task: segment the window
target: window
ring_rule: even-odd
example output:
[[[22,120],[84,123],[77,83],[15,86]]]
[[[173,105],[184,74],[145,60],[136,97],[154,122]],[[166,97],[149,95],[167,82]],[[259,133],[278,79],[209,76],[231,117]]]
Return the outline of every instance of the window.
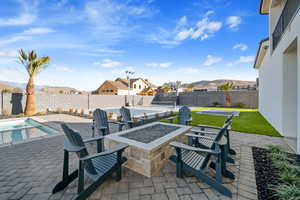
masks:
[[[141,89],[141,85],[139,85],[139,89]]]

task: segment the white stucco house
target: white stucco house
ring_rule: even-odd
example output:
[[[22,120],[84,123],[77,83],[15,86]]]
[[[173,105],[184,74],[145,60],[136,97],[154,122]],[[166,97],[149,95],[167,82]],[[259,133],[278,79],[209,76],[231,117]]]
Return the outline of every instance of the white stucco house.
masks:
[[[261,0],[260,9],[260,14],[264,15],[268,15],[269,21],[269,34],[268,38],[264,39],[260,42],[254,66],[259,72],[259,109],[261,113],[281,134],[281,135],[286,137],[291,145],[300,153],[300,48],[300,0]]]

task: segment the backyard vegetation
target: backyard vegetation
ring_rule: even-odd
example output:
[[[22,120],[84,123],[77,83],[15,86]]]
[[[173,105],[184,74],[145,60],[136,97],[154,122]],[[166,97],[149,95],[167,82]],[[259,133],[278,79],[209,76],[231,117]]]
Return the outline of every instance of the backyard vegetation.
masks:
[[[241,132],[258,134],[272,136],[280,137],[281,136],[266,120],[257,110],[258,109],[252,109],[230,108],[217,108],[213,107],[215,108],[210,108],[216,110],[216,109],[225,110],[231,110],[240,111],[240,115],[238,117],[234,117],[234,118],[232,125],[232,130],[235,131]],[[198,111],[209,109],[211,109],[207,107],[200,107],[192,110],[191,114],[193,119],[191,125],[194,126],[201,124],[216,126],[221,126],[223,125],[226,118],[225,116],[217,116],[195,113]],[[174,124],[178,122],[175,116]],[[167,118],[162,120],[164,122],[168,122]]]

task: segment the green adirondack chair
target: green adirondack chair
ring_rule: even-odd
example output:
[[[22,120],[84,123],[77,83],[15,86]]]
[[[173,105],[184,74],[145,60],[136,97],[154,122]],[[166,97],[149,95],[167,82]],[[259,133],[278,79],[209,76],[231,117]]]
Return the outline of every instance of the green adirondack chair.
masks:
[[[93,113],[93,122],[92,126],[93,134],[92,136],[94,137],[95,136],[95,132],[98,131],[98,134],[104,136],[110,134],[110,131],[109,124],[115,124],[119,126],[119,131],[122,131],[123,126],[127,124],[120,122],[108,121],[107,112],[103,110],[99,109],[96,109]]]
[[[64,143],[64,158],[63,173],[63,177],[62,181],[57,184],[54,188],[52,192],[53,194],[64,189],[69,184],[78,177],[78,184],[77,195],[74,200],[82,200],[88,198],[108,177],[114,173],[116,173],[118,182],[121,178],[121,166],[127,159],[121,155],[128,146],[127,144],[121,144],[112,149],[97,153],[93,155],[89,155],[88,151],[85,145],[87,143],[103,140],[105,136],[99,136],[83,140],[79,133],[69,128],[66,124],[62,124],[61,126],[66,136],[66,139]],[[72,172],[69,176],[69,152],[74,152],[77,154],[79,161],[79,168]],[[85,172],[87,176],[94,182],[86,188],[84,186]]]
[[[232,197],[232,192],[222,184],[222,175],[226,175],[230,172],[226,168],[226,160],[224,160],[224,152],[223,154],[224,148],[219,143],[227,129],[230,124],[225,124],[219,132],[219,137],[216,137],[211,148],[207,149],[208,148],[203,148],[195,147],[177,142],[171,142],[170,145],[176,149],[176,155],[171,155],[170,160],[176,163],[176,176],[180,178],[182,177],[182,173],[184,170],[187,171],[202,181],[209,185],[222,194],[229,197]],[[205,174],[205,170],[209,167],[214,170],[215,170],[216,174],[215,179]],[[203,141],[208,138],[198,135],[197,137]],[[212,160],[213,156],[216,158],[215,161]]]
[[[124,107],[121,107],[120,109],[120,113],[122,118],[121,122],[126,124],[129,128],[131,128],[135,127],[141,123],[142,123],[142,120],[138,119],[134,120],[132,117],[129,109]]]

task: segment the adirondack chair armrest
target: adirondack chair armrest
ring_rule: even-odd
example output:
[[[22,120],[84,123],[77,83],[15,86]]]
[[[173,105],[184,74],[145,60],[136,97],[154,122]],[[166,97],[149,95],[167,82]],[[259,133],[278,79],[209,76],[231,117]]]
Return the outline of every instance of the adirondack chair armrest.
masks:
[[[219,133],[210,131],[205,131],[197,129],[193,129],[195,128],[191,129],[192,132],[201,134],[206,135],[216,135]]]
[[[107,127],[105,126],[97,126],[93,124],[92,123],[92,128],[94,128],[100,130],[107,129]]]
[[[110,123],[120,125],[126,125],[126,123],[125,122],[117,121],[108,121],[108,123]]]
[[[204,128],[213,129],[219,130],[223,128],[222,127],[214,126],[205,125],[199,124],[200,125],[195,126],[199,128],[203,128],[206,129]],[[227,130],[231,130],[231,126],[230,125],[227,129]]]
[[[211,137],[208,137],[200,135],[190,133],[186,133],[188,134],[184,134],[189,137],[193,137],[201,139],[209,140],[213,141],[215,139]]]
[[[215,126],[205,125],[199,124],[195,127],[203,128],[207,128],[220,130],[222,127]]]
[[[83,139],[83,142],[86,143],[92,142],[104,139],[106,137],[102,136],[98,136],[94,137],[85,139]]]
[[[84,161],[92,159],[98,157],[107,155],[115,153],[118,153],[123,151],[130,145],[123,143],[121,144],[120,144],[113,148],[103,152],[95,154],[88,156],[86,156],[82,158],[79,159],[82,161]]]
[[[190,151],[199,152],[206,153],[214,155],[217,155],[221,153],[221,151],[219,150],[215,150],[207,149],[199,148],[187,145],[182,143],[176,142],[171,142],[170,144],[172,147],[186,150]]]

